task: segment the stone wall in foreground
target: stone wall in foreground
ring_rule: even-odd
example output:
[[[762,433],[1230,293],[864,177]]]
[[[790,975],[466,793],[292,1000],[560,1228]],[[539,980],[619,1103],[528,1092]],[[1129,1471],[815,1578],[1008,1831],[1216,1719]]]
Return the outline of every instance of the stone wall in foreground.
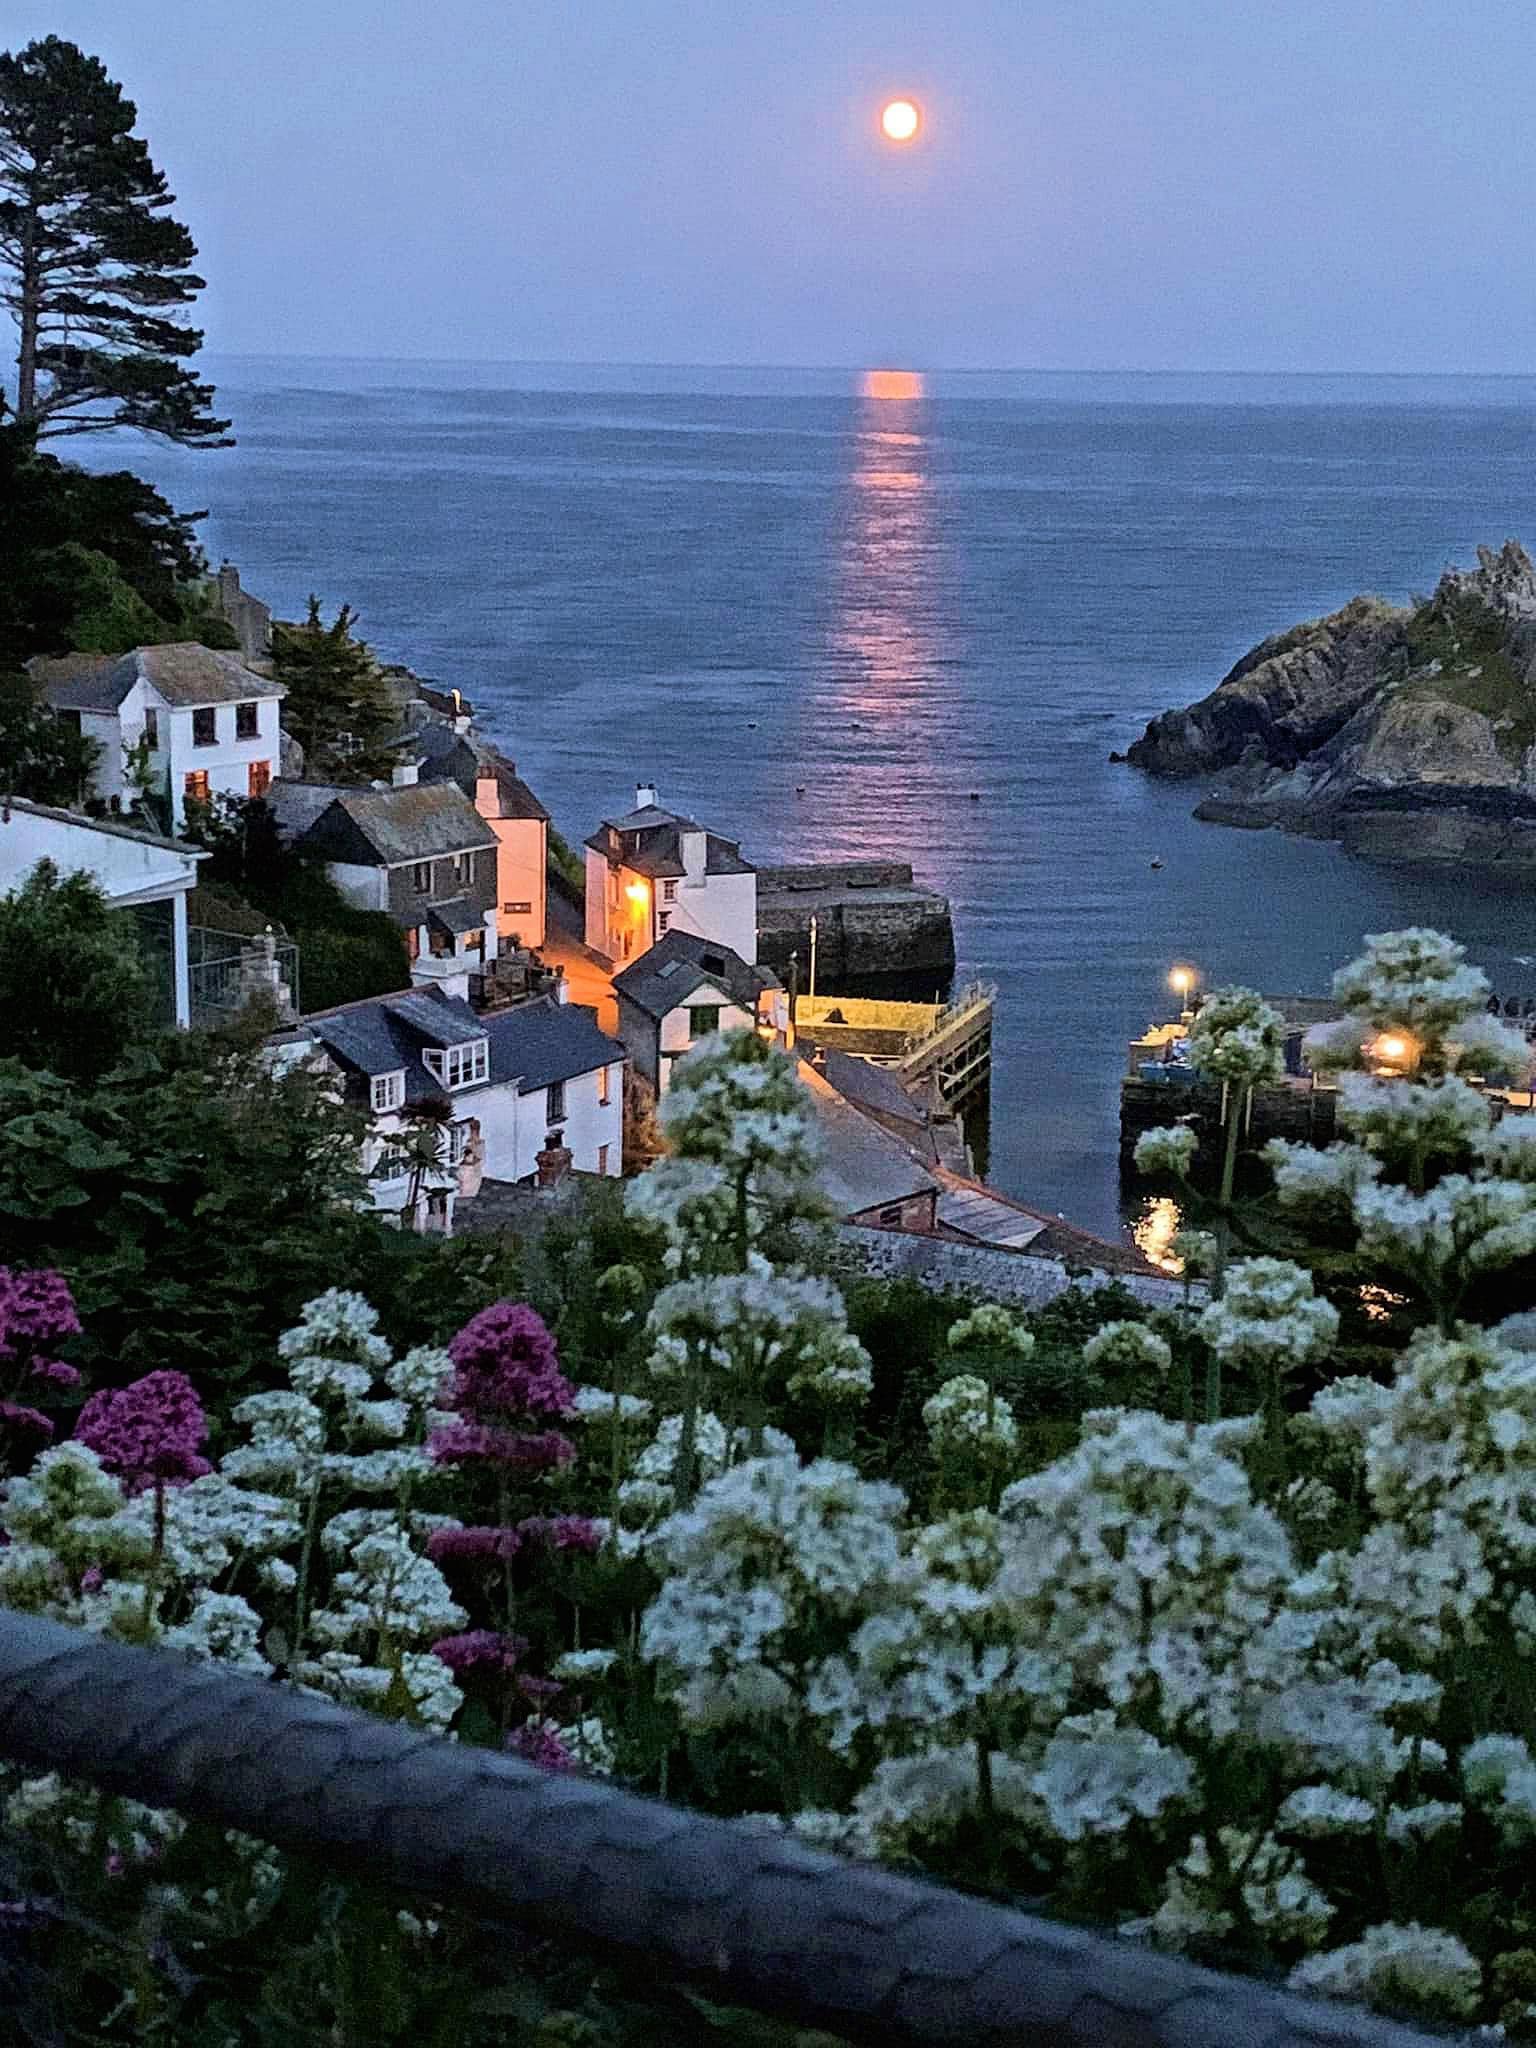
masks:
[[[908,1278],[933,1292],[1030,1308],[1042,1306],[1074,1287],[1095,1290],[1117,1282],[1147,1307],[1180,1307],[1185,1301],[1185,1283],[1176,1279],[1092,1271],[1081,1275],[1052,1260],[991,1247],[967,1245],[941,1238],[910,1235],[846,1223],[838,1228],[836,1263],[849,1273],[887,1279]],[[1203,1287],[1191,1288],[1192,1298],[1204,1299]]]

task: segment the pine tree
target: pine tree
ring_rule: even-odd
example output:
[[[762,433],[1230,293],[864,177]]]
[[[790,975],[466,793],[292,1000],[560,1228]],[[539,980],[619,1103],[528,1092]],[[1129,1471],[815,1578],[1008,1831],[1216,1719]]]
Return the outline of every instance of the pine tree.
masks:
[[[42,436],[76,434],[126,425],[187,445],[228,446],[227,422],[212,414],[213,391],[185,365],[202,344],[202,334],[175,316],[204,286],[191,267],[197,251],[188,230],[166,212],[175,199],[134,128],[136,109],[97,59],[56,36],[0,56],[0,290],[19,327],[16,416]]]
[[[305,751],[307,773],[361,781],[388,774],[394,758],[392,743],[401,726],[401,710],[368,645],[352,636],[356,617],[345,603],[329,626],[323,622],[318,599],[312,594],[303,624],[280,623],[275,627],[273,652],[275,676],[288,691],[283,714],[285,727]]]

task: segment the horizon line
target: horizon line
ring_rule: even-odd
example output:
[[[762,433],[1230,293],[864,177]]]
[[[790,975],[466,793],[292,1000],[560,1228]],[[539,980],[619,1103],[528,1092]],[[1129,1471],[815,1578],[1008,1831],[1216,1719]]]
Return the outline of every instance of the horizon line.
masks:
[[[363,354],[345,351],[303,351],[204,347],[203,357],[239,361],[348,362],[388,365],[484,365],[508,368],[771,372],[857,376],[874,369],[912,370],[921,375],[952,377],[984,376],[1109,377],[1148,378],[1179,376],[1225,378],[1254,377],[1424,379],[1510,381],[1536,378],[1536,362],[1528,369],[1384,369],[1337,367],[1324,369],[1145,366],[1122,368],[1095,366],[1029,365],[954,366],[880,360],[810,363],[681,359],[536,356]]]

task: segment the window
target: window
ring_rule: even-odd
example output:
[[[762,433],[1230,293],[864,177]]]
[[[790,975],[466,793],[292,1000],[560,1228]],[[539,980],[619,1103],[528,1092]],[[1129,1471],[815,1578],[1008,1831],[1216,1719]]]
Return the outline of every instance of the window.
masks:
[[[557,1081],[549,1085],[546,1094],[546,1125],[551,1127],[564,1121],[566,1117],[565,1085],[563,1081]]]
[[[185,775],[184,792],[187,801],[207,804],[211,799],[211,790],[210,777],[208,771],[191,771]]]
[[[399,1071],[375,1076],[372,1081],[372,1107],[376,1114],[398,1109],[404,1102],[404,1071]]]
[[[405,1178],[410,1168],[410,1158],[403,1150],[387,1148],[382,1151],[374,1169],[373,1178],[382,1181],[392,1181]]]
[[[467,953],[483,954],[485,935],[483,925],[463,935],[463,950]]]
[[[254,703],[241,703],[236,706],[236,740],[252,740],[258,738],[258,704]]]
[[[600,1176],[606,1176],[609,1171],[609,1162],[610,1146],[605,1143],[599,1146],[597,1171]]]
[[[444,1048],[428,1048],[422,1055],[425,1064],[434,1077],[450,1090],[485,1082],[488,1078],[488,1041],[483,1038],[468,1043]]]
[[[903,1213],[901,1206],[894,1206],[881,1209],[879,1213],[879,1225],[883,1228],[894,1229],[902,1227]]]
[[[428,861],[414,864],[411,869],[411,886],[419,894],[430,894],[432,885],[432,863]]]
[[[677,884],[676,879],[663,879],[662,886],[662,901],[667,904],[675,903],[677,892]]]
[[[474,869],[474,856],[472,852],[462,852],[452,855],[453,878],[456,885],[463,887],[473,880]]]
[[[657,915],[657,923],[658,931],[664,933],[669,927],[672,913],[667,910],[660,910]]]
[[[690,1008],[689,1013],[691,1039],[698,1040],[717,1032],[720,1025],[720,1005],[697,1005]]]
[[[67,729],[76,733],[80,733],[82,729],[81,722],[81,715],[78,709],[62,709],[55,712],[56,720]]]
[[[257,799],[265,797],[269,790],[272,782],[271,766],[269,761],[254,761],[249,764],[248,777],[248,794],[250,798]]]
[[[195,746],[211,746],[216,743],[217,735],[216,710],[211,707],[194,709],[192,716],[193,730],[193,742]]]
[[[414,964],[419,957],[420,947],[419,927],[407,927],[405,935],[406,949],[408,960]]]
[[[146,708],[144,715],[143,738],[145,745],[152,750],[158,749],[159,744],[158,723],[158,714],[154,708]]]
[[[610,1067],[605,1065],[599,1072],[598,1099],[600,1106],[607,1106],[611,1101]]]
[[[468,1119],[454,1122],[450,1127],[449,1164],[456,1168],[462,1163],[467,1148],[470,1132],[470,1123]]]

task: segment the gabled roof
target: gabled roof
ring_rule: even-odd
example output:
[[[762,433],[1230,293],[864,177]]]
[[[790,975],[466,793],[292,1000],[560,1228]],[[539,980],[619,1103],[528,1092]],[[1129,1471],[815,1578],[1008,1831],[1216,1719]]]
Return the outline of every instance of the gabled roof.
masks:
[[[303,1020],[300,1028],[312,1034],[345,1069],[370,1077],[404,1071],[406,1100],[409,1105],[443,1095],[442,1085],[421,1060],[424,1049],[470,1043],[488,1035],[483,1023],[464,1001],[433,991],[410,991],[348,1004]]]
[[[44,698],[53,708],[100,712],[116,710],[139,681],[147,682],[170,707],[183,709],[285,696],[284,686],[246,666],[240,655],[190,642],[137,648],[121,656],[77,654],[35,660],[28,667]]]
[[[636,872],[660,879],[683,877],[686,871],[681,854],[681,834],[703,832],[705,840],[705,874],[756,873],[754,866],[742,857],[739,845],[705,829],[694,820],[652,803],[617,818],[605,819],[597,832],[586,840],[586,846],[610,858],[617,857]],[[615,849],[609,835],[620,834],[620,845]]]
[[[655,1020],[666,1016],[703,985],[716,986],[744,1011],[755,1012],[759,994],[782,985],[770,971],[747,963],[733,949],[674,927],[613,980],[615,991]]]
[[[496,847],[495,834],[456,784],[448,781],[388,788],[348,790],[337,795],[300,837],[303,845],[324,858],[349,864],[399,866],[464,851]]]
[[[798,1063],[798,1075],[809,1094],[821,1143],[820,1182],[838,1215],[845,1218],[938,1191],[940,1183],[901,1142],[849,1103],[807,1061]]]
[[[816,1063],[827,1081],[842,1095],[857,1107],[878,1113],[912,1127],[913,1139],[917,1140],[927,1133],[929,1118],[923,1107],[907,1090],[893,1073],[867,1059],[829,1048]]]
[[[585,1007],[560,1003],[551,995],[480,1020],[490,1038],[492,1080],[517,1080],[521,1094],[529,1094],[557,1083],[627,1059],[625,1047],[599,1030],[595,1012]]]

